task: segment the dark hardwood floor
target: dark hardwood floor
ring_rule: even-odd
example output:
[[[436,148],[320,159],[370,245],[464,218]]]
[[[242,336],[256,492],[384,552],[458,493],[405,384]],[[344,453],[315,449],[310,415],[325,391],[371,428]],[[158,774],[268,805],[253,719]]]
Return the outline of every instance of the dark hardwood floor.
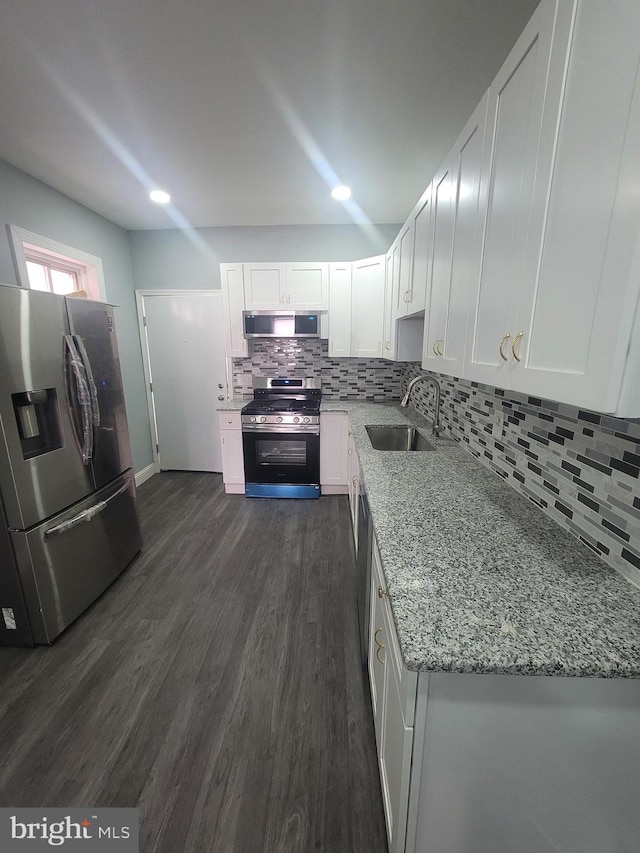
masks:
[[[142,851],[169,853],[382,853],[387,850],[368,689],[360,665],[355,593],[355,569],[346,497],[323,497],[318,501],[254,500],[224,495],[220,475],[173,472],[158,474],[138,489],[145,545],[142,554],[98,601],[49,648],[0,649],[0,806],[139,806]]]

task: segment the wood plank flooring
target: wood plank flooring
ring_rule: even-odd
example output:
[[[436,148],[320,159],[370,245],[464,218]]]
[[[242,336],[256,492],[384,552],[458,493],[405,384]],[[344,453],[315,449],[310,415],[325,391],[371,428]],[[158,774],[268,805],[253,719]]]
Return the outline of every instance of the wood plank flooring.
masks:
[[[145,550],[120,578],[51,648],[0,649],[0,806],[127,806],[140,808],[142,853],[383,853],[387,849],[368,688],[360,665],[355,590],[355,568],[346,497],[323,497],[318,501],[254,500],[224,495],[219,474],[159,473],[139,489]]]

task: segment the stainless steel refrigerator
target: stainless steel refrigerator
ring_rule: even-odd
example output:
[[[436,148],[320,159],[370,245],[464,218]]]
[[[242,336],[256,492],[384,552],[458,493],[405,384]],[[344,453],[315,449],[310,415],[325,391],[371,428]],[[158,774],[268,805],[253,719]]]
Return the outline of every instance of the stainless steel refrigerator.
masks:
[[[0,645],[49,644],[113,582],[139,551],[142,545],[112,305],[0,284]]]

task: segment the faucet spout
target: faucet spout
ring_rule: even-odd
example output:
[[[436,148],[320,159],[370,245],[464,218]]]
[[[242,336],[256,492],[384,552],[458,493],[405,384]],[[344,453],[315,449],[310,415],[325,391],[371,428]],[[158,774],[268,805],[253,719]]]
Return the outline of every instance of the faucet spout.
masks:
[[[420,374],[412,379],[408,384],[406,392],[400,404],[402,408],[407,406],[413,389],[418,382],[423,381],[430,382],[434,387],[435,392],[434,415],[432,430],[432,434],[437,437],[441,431],[440,420],[440,412],[441,390],[439,383],[433,376],[426,374]]]

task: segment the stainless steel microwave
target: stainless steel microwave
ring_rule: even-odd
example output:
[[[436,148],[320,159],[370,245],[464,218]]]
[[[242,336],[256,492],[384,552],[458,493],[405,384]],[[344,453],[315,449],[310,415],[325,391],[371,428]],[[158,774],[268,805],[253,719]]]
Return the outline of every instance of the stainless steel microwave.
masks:
[[[243,330],[245,338],[274,337],[300,337],[305,338],[320,337],[320,320],[321,314],[316,312],[298,311],[264,310],[266,311],[243,311]]]

